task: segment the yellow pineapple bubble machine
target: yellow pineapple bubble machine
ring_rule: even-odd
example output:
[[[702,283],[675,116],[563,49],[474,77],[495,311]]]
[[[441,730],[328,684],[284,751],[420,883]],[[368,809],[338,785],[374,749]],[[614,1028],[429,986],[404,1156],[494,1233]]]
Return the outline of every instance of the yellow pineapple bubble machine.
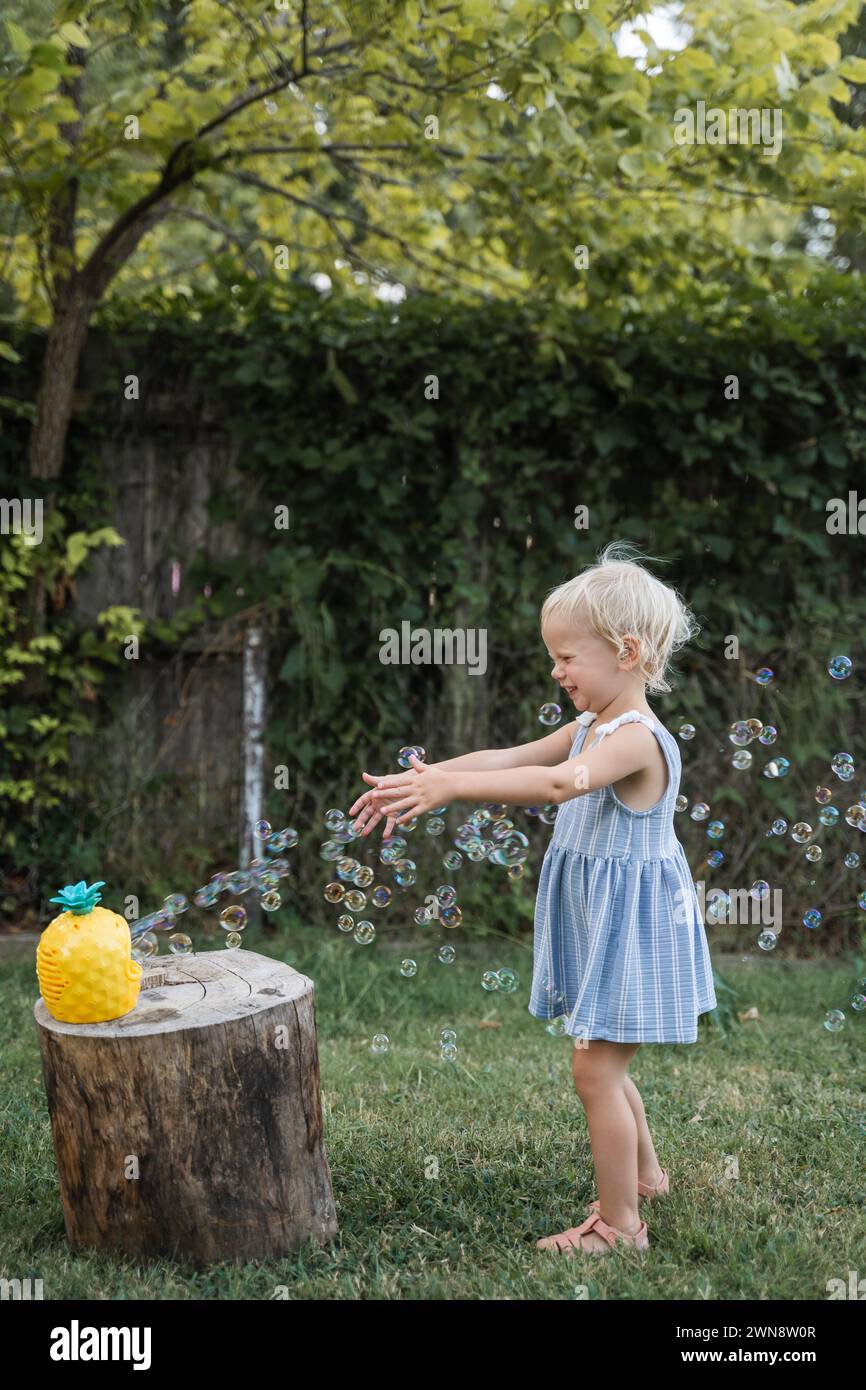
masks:
[[[50,1014],[58,1021],[78,1024],[110,1021],[129,1013],[135,1006],[139,995],[142,966],[132,959],[130,926],[122,916],[98,905],[104,880],[89,886],[81,881],[74,885],[68,885],[50,900],[65,909],[43,930],[36,953],[36,967],[41,995]]]

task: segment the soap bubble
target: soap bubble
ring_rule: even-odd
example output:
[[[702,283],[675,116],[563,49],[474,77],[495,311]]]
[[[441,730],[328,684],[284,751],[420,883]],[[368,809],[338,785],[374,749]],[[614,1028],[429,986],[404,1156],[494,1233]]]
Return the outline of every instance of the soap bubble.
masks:
[[[324,824],[328,830],[334,831],[342,827],[345,821],[345,814],[340,809],[331,809],[326,812],[324,819]]]
[[[851,851],[844,856],[844,863],[847,868],[855,868],[859,866],[860,862],[860,857],[858,853]]]
[[[507,877],[512,880],[522,878],[525,874],[525,865],[521,863],[519,864],[513,864],[508,867],[506,871]]]
[[[187,911],[189,905],[186,897],[182,894],[171,894],[164,899],[163,908],[173,917],[177,916]]]
[[[398,859],[394,864],[394,879],[397,886],[405,888],[413,885],[416,881],[417,875],[415,862],[410,859]]]
[[[461,853],[456,850],[448,852],[443,858],[443,866],[450,871],[456,871],[461,867],[464,861]]]
[[[232,931],[227,934],[224,944],[226,948],[234,950],[242,947],[242,936],[236,931]]]
[[[823,1026],[829,1031],[834,1032],[838,1032],[843,1028],[845,1021],[845,1015],[841,1010],[836,1009],[828,1011],[825,1015]]]
[[[678,734],[681,740],[686,741],[692,740],[695,736],[696,730],[694,725],[690,723],[683,723],[678,730]]]
[[[731,742],[738,746],[743,746],[751,740],[752,735],[745,721],[736,721],[730,727],[729,734],[729,738]]]
[[[362,910],[366,905],[366,896],[361,890],[353,889],[346,893],[343,900],[345,907],[354,912]]]
[[[842,780],[846,781],[851,780],[854,774],[854,760],[851,754],[846,752],[838,752],[833,757],[831,761],[831,767],[834,773]]]
[[[250,891],[252,887],[252,875],[248,870],[234,870],[229,876],[228,883],[230,891],[236,894],[244,894]]]
[[[338,842],[332,839],[323,843],[320,848],[320,857],[327,861],[333,861],[342,857],[342,845]]]
[[[810,862],[817,862],[822,858],[823,852],[822,848],[818,845],[809,845],[805,852],[805,858]]]
[[[866,817],[866,808],[860,803],[855,803],[845,812],[845,819],[848,824],[855,828],[861,828]]]
[[[460,925],[462,921],[462,911],[457,905],[443,907],[439,914],[439,918],[443,925],[448,928],[454,928]]]
[[[417,972],[417,963],[413,960],[408,958],[401,961],[400,971],[401,975],[407,978],[413,977]]]
[[[714,820],[708,823],[706,832],[709,838],[716,839],[721,839],[725,832],[725,824],[720,821]]]
[[[751,739],[759,736],[763,728],[762,722],[756,718],[751,718],[746,721],[746,725]]]
[[[146,931],[136,939],[131,952],[132,958],[142,963],[158,952],[158,941],[156,937]]]
[[[675,803],[675,809],[678,813],[686,810],[688,806],[688,798],[681,794],[677,796]]]
[[[833,679],[839,681],[846,679],[849,677],[853,668],[853,663],[849,657],[845,655],[838,655],[832,657],[827,667],[828,672]]]
[[[770,886],[768,882],[764,880],[755,880],[751,886],[749,893],[752,898],[758,901],[766,899],[770,893]]]
[[[508,968],[498,970],[499,990],[504,993],[511,993],[516,991],[519,981],[517,974],[512,970]]]
[[[282,900],[280,893],[275,890],[270,890],[261,897],[261,905],[262,909],[268,912],[276,911],[281,905]]]
[[[385,885],[377,885],[374,889],[371,895],[371,901],[373,905],[378,908],[384,908],[388,906],[392,899],[392,890]]]
[[[280,875],[276,872],[269,869],[254,872],[254,880],[259,890],[263,895],[268,892],[277,890],[280,882]]]
[[[564,1036],[566,1031],[566,1021],[563,1016],[559,1016],[546,1025],[546,1032],[552,1036]]]
[[[440,1047],[440,1055],[442,1060],[448,1063],[455,1063],[458,1053],[458,1048],[452,1043],[447,1043]]]
[[[709,867],[714,868],[719,867],[724,862],[725,856],[720,850],[713,850],[708,853],[706,861]]]
[[[452,964],[456,957],[456,950],[454,946],[449,944],[444,944],[439,949],[437,953],[439,961],[444,964]]]
[[[217,890],[210,884],[195,890],[193,897],[193,901],[196,906],[202,908],[211,908],[216,902],[219,895]]]
[[[369,865],[361,865],[356,871],[354,875],[354,882],[357,887],[362,888],[366,888],[372,883],[374,876],[374,871]]]
[[[528,837],[520,831],[514,830],[499,842],[496,849],[490,857],[493,862],[507,866],[522,864],[528,857],[530,847]]]
[[[432,816],[427,819],[424,829],[426,833],[431,836],[437,836],[442,834],[446,827],[446,822],[441,816]]]
[[[822,919],[822,913],[816,908],[810,908],[805,914],[803,918],[803,924],[810,929],[815,929],[821,925]]]
[[[740,749],[732,756],[732,766],[738,770],[746,770],[752,765],[753,759],[753,754],[747,749]]]
[[[722,890],[713,890],[708,901],[705,914],[708,921],[713,924],[728,920],[730,906],[731,902],[730,895]]]
[[[395,863],[399,858],[402,852],[402,848],[390,842],[384,842],[380,850],[379,860],[382,864],[391,865]]]
[[[271,824],[265,819],[257,820],[254,827],[254,834],[255,838],[263,840],[267,838],[271,833]]]
[[[280,848],[289,849],[294,848],[298,843],[299,837],[298,832],[295,828],[287,827],[280,832],[283,842]]]
[[[373,1037],[371,1044],[371,1052],[375,1055],[385,1055],[390,1049],[390,1041],[386,1034],[378,1034]]]
[[[546,726],[555,726],[562,720],[562,710],[560,706],[554,703],[546,703],[541,706],[538,715],[539,722]]]
[[[436,896],[440,905],[447,907],[452,905],[456,902],[457,896],[457,890],[452,885],[447,884],[439,886],[436,891]]]
[[[821,805],[826,805],[832,800],[832,792],[829,788],[822,786],[817,786],[815,793],[815,801]]]
[[[855,993],[850,1000],[850,1007],[856,1012],[863,1012],[866,1008],[866,995],[859,993]]]
[[[840,814],[839,809],[833,806],[825,806],[819,812],[818,819],[821,824],[827,826],[833,826],[838,822]]]
[[[768,929],[764,929],[759,935],[758,940],[758,944],[761,949],[765,951],[769,951],[774,949],[777,943],[777,938],[776,933]]]
[[[787,831],[788,828],[787,821],[782,818],[776,818],[772,824],[772,833],[779,836],[784,835]]]
[[[136,940],[149,932],[164,930],[173,924],[173,918],[160,910],[141,918],[136,922],[130,924],[130,932],[132,939]]]
[[[791,833],[792,837],[796,843],[804,843],[810,838],[813,833],[813,827],[805,822],[798,822],[793,827]]]
[[[756,683],[762,686],[766,686],[772,683],[774,679],[774,673],[771,668],[763,667],[757,670],[754,676]]]
[[[168,943],[170,951],[176,955],[186,955],[192,953],[192,940],[186,933],[175,933],[169,937]]]
[[[357,923],[354,933],[354,940],[359,944],[370,944],[374,939],[376,932],[374,924],[366,919]]]
[[[790,760],[780,755],[773,759],[767,766],[765,770],[765,775],[775,778],[782,778],[787,776],[790,770]]]
[[[862,891],[858,898],[858,907],[862,909],[862,910],[866,910],[866,890]]]
[[[770,745],[775,742],[778,735],[778,731],[776,727],[768,724],[763,726],[762,730],[758,737],[760,743],[766,746]]]
[[[705,821],[709,814],[710,808],[706,803],[698,802],[692,808],[690,814],[692,819],[697,822]]]
[[[210,884],[213,890],[218,894],[228,889],[228,874],[224,872],[219,872],[211,877]]]
[[[398,764],[403,768],[407,770],[411,769],[412,765],[410,761],[410,756],[414,755],[418,761],[425,762],[426,758],[426,752],[423,747],[415,745],[411,745],[400,748],[397,758]]]
[[[223,909],[220,914],[219,919],[221,925],[226,931],[239,932],[245,928],[247,923],[247,913],[245,908],[240,905],[234,904]]]
[[[429,925],[433,920],[433,914],[427,908],[420,906],[414,911],[414,920],[419,925]]]
[[[496,971],[489,970],[482,973],[481,981],[482,988],[491,992],[499,990],[499,977]]]
[[[325,887],[323,895],[327,901],[333,904],[341,902],[345,895],[346,891],[340,883],[336,882],[329,882]]]
[[[336,865],[336,871],[338,878],[345,882],[353,882],[355,874],[361,866],[358,860],[345,856],[338,859]]]
[[[353,931],[355,923],[354,918],[350,915],[346,913],[339,916],[337,920],[337,927],[343,932],[348,932]]]

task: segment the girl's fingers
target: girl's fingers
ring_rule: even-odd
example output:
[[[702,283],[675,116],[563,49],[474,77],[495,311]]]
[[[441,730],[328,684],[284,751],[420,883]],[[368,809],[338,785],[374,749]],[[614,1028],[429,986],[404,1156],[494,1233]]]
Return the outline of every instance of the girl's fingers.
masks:
[[[397,813],[411,809],[416,804],[416,799],[413,795],[396,802],[388,803],[387,812],[389,816],[396,817]]]

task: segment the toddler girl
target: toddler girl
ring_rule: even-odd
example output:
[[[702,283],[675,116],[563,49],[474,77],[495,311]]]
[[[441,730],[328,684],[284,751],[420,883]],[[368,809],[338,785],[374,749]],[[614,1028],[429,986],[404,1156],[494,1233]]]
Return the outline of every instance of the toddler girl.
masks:
[[[698,1015],[717,1007],[707,941],[690,869],[673,824],[681,771],[678,743],[647,706],[647,694],[671,690],[664,677],[671,655],[695,634],[698,627],[676,592],[627,555],[629,548],[612,542],[592,566],[548,594],[541,611],[541,630],[558,681],[578,713],[576,720],[537,741],[509,749],[481,751],[427,766],[413,757],[411,772],[383,777],[363,776],[375,786],[351,807],[365,835],[384,817],[386,837],[393,825],[456,800],[531,806],[555,803],[559,808],[539,878],[534,927],[534,962],[529,1011],[538,1018],[565,1017],[564,1031],[575,1038],[572,1077],[587,1117],[599,1198],[582,1224],[538,1241],[538,1248],[608,1254],[620,1242],[646,1249],[649,1235],[637,1207],[641,1195],[650,1200],[669,1190],[668,1174],[659,1166],[639,1092],[626,1070],[641,1043],[695,1043]]]

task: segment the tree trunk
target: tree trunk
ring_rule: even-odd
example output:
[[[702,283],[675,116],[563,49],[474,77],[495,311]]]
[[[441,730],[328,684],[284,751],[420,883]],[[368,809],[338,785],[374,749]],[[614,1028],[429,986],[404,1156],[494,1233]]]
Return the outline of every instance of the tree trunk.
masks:
[[[135,1258],[171,1257],[196,1262],[282,1258],[311,1238],[324,1244],[338,1231],[323,1133],[313,983],[290,967],[249,951],[223,950],[159,961],[164,983],[142,990],[136,1007],[121,1019],[78,1026],[54,1021],[41,999],[35,1008],[66,1228],[71,1246],[119,1250]]]
[[[36,408],[36,416],[31,432],[29,448],[29,464],[31,478],[52,479],[61,476],[66,438],[71,413],[73,394],[94,301],[83,289],[79,275],[75,275],[65,284],[57,302],[54,320],[48,333]]]
[[[261,842],[254,837],[255,822],[263,817],[263,768],[266,701],[267,647],[264,623],[252,621],[248,624],[244,636],[243,665],[243,716],[241,756],[242,769],[241,811],[239,833],[239,863],[243,868],[253,858],[266,856]],[[250,925],[258,926],[261,922],[261,911],[258,900],[247,899]]]

